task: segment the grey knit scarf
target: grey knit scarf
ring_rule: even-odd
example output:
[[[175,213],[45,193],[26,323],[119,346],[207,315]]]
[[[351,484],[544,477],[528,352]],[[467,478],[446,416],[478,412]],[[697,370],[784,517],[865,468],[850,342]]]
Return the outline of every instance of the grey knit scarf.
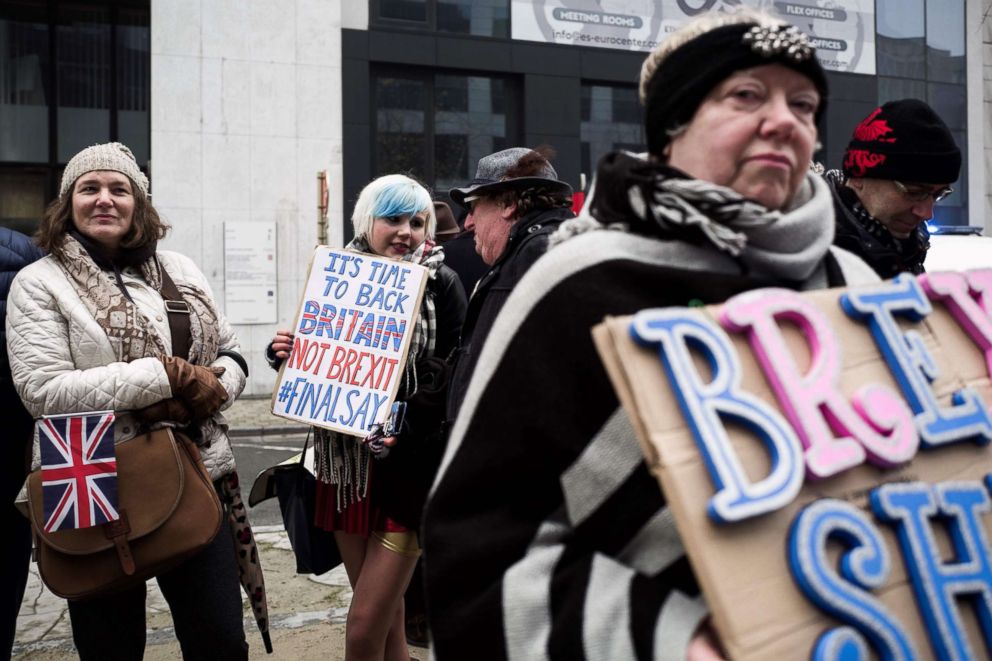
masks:
[[[552,247],[573,235],[593,229],[618,229],[663,239],[677,239],[697,243],[708,243],[737,260],[746,272],[795,281],[805,281],[819,265],[832,243],[834,230],[832,202],[827,186],[818,175],[808,173],[790,204],[781,211],[771,211],[726,187],[691,178],[678,171],[625,152],[618,152],[603,158],[593,188],[581,216],[562,224],[551,240]]]

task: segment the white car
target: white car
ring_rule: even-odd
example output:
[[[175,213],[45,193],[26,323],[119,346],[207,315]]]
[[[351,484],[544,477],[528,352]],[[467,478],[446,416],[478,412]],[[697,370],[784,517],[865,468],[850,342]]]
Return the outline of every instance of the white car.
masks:
[[[992,236],[981,236],[981,227],[931,227],[930,246],[924,265],[927,272],[948,271],[958,271],[982,268],[992,268]]]

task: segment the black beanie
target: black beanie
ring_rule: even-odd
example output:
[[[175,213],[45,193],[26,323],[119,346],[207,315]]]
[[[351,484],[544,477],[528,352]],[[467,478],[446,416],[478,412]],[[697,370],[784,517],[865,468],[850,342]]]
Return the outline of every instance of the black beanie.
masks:
[[[926,103],[917,99],[904,99],[889,102],[876,109],[858,125],[844,155],[843,170],[845,176],[939,184],[950,183],[958,179],[962,160],[961,153],[945,123]]]
[[[806,35],[790,24],[760,26],[753,21],[716,27],[690,40],[667,55],[650,78],[645,95],[645,119],[648,149],[651,154],[661,156],[670,139],[669,131],[688,123],[709,93],[721,82],[737,71],[769,64],[782,64],[808,77],[819,92],[821,100],[816,112],[817,121],[825,110],[827,94],[826,76]]]

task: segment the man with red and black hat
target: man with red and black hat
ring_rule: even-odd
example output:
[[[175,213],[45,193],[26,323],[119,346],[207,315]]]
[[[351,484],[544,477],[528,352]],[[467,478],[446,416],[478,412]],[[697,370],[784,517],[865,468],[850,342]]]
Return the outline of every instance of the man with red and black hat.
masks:
[[[886,103],[869,114],[857,127],[845,153],[843,171],[831,170],[824,175],[832,188],[836,218],[835,244],[858,255],[883,278],[891,278],[902,272],[923,273],[929,238],[924,222],[932,217],[935,204],[953,191],[951,185],[959,176],[962,157],[949,129],[929,105],[917,99],[904,99]]]

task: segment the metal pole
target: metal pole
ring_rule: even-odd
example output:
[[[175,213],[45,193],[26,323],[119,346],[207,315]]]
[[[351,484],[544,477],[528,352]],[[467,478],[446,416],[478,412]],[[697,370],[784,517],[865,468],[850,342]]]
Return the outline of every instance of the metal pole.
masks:
[[[329,195],[327,179],[327,170],[317,172],[317,206],[318,210],[317,229],[317,239],[319,245],[327,245],[328,241],[327,231],[328,229],[328,209]]]

